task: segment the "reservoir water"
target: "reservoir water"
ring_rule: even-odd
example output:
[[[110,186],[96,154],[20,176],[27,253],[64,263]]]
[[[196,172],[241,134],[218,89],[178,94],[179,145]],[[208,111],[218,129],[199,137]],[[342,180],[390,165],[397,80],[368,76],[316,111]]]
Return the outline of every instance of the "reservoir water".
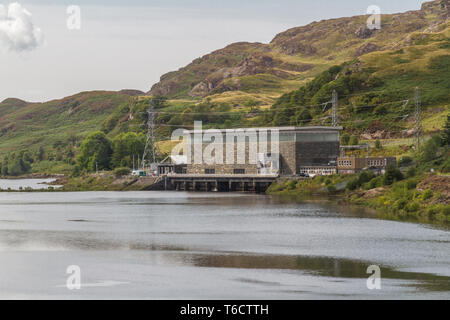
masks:
[[[0,179],[0,189],[5,190],[11,190],[15,191],[28,189],[37,190],[43,190],[51,187],[56,188],[59,186],[50,186],[49,184],[56,180],[52,178],[47,179]]]
[[[0,299],[323,299],[450,299],[450,233],[447,229],[426,225],[377,219],[361,210],[351,210],[322,202],[293,203],[262,195],[170,192],[100,192],[62,193],[0,193]],[[372,265],[381,267],[381,290],[369,290],[367,286],[367,268]],[[81,289],[69,290],[66,284],[74,267],[80,271]]]

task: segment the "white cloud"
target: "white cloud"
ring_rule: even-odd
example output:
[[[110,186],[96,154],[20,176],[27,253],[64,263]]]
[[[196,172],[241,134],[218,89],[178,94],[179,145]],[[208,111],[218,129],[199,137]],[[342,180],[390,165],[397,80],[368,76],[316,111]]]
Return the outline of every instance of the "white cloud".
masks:
[[[36,27],[32,21],[31,17],[32,17],[31,13],[18,3],[12,3],[7,6],[0,4],[0,47],[11,51],[20,52],[33,50],[43,43],[43,34],[40,28]]]

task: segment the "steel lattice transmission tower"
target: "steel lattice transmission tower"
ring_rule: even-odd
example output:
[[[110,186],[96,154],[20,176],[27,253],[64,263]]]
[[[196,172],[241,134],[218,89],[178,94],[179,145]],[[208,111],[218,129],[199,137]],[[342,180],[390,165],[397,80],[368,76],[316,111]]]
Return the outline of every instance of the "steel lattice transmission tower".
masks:
[[[339,125],[338,116],[338,94],[336,90],[333,90],[332,101],[333,106],[332,109],[332,125],[333,127],[337,127]]]
[[[419,87],[415,87],[415,113],[416,131],[415,129],[416,136],[417,150],[421,149],[420,148],[421,139],[422,135],[422,118],[421,103],[420,96]]]
[[[149,107],[147,111],[147,132],[146,143],[143,155],[141,164],[143,169],[145,166],[145,162],[148,158],[152,163],[156,163],[156,139],[155,137],[156,115],[154,107],[154,100],[152,99],[149,104]]]

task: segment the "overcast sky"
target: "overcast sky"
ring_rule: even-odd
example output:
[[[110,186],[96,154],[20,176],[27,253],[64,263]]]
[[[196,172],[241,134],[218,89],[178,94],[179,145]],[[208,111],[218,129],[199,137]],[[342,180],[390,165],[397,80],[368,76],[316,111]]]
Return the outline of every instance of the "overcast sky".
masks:
[[[419,9],[424,0],[271,0],[145,0],[82,0],[64,1],[36,0],[18,1],[19,5],[9,6],[10,2],[0,1],[0,101],[8,97],[14,97],[30,101],[45,101],[89,90],[117,90],[128,88],[146,91],[166,72],[176,70],[198,57],[236,41],[268,42],[278,33],[289,28],[328,18],[365,14],[368,6],[377,4],[384,14]],[[66,23],[69,16],[66,12],[68,5],[79,5],[81,10],[81,30],[68,30]]]

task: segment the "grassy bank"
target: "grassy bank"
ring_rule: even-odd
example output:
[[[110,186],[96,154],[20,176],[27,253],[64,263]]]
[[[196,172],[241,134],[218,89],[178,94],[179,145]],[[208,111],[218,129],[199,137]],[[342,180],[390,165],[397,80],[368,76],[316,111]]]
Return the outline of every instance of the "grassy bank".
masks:
[[[398,162],[400,169],[390,166],[384,175],[376,176],[372,171],[364,171],[358,174],[350,175],[318,176],[313,179],[282,179],[276,182],[268,189],[267,193],[273,195],[288,195],[302,198],[315,195],[324,196],[337,195],[343,204],[359,205],[375,209],[384,218],[413,220],[422,222],[443,223],[450,224],[450,151],[449,147],[450,137],[450,117],[448,117],[445,129],[440,133],[429,138],[421,147],[419,151],[403,153]]]
[[[103,173],[98,175],[86,175],[78,177],[65,177],[57,180],[53,184],[64,186],[59,191],[73,192],[76,191],[136,191],[153,190],[157,185],[159,179],[152,177],[143,177],[141,178],[125,176],[127,177],[118,177],[112,174]]]
[[[441,176],[432,174],[428,174],[394,183],[391,187],[381,187],[369,190],[360,190],[356,192],[348,194],[346,199],[349,203],[362,205],[371,207],[385,214],[386,217],[396,219],[411,219],[423,222],[429,222],[450,223],[450,194],[448,190],[448,186],[450,181],[450,176]]]
[[[354,190],[349,190],[354,188],[353,182],[361,179],[361,175],[352,175],[342,176],[338,175],[326,177],[322,176],[307,180],[287,179],[281,179],[276,182],[268,189],[267,193],[273,195],[294,196],[300,199],[316,196],[339,198],[341,204],[358,205],[375,209],[382,218],[401,220],[411,220],[420,222],[450,224],[450,193],[448,189],[450,177],[436,174],[424,174],[395,182],[391,185],[383,185],[384,176],[374,177],[368,181],[364,178],[362,184]]]

